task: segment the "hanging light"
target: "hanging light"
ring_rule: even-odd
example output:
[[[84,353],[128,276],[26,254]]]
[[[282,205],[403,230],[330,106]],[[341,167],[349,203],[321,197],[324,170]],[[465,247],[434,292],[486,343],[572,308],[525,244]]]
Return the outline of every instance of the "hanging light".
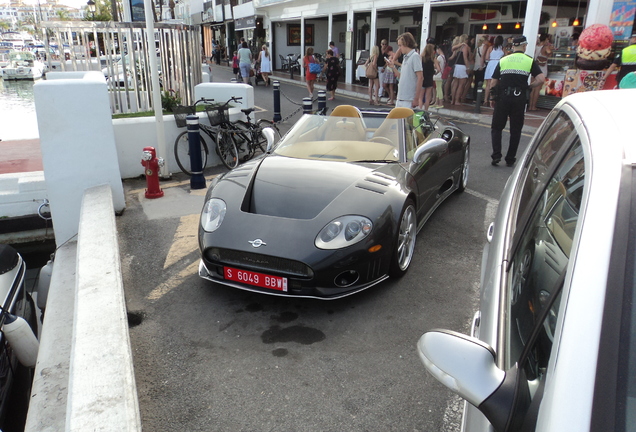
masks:
[[[558,26],[557,20],[558,12],[559,0],[557,0],[555,15],[555,18],[551,24],[551,25],[553,28]]]
[[[514,28],[516,29],[520,29],[521,28],[521,24],[519,20],[521,12],[521,3],[519,6],[518,12],[517,21]]]
[[[502,28],[502,24],[500,23],[498,23],[496,27],[498,29],[496,30],[501,30]]]
[[[482,30],[487,30],[488,28],[487,24],[485,22],[482,27]]]
[[[488,4],[487,4],[484,15],[484,23],[482,27],[482,30],[488,30],[488,24],[487,26],[486,21],[488,14]]]
[[[577,10],[575,20],[573,22],[573,26],[579,26],[580,24],[580,22],[578,18],[580,4],[580,0],[579,0],[577,4]]]
[[[515,29],[520,29],[521,27],[521,26],[520,22],[517,21],[515,25]]]

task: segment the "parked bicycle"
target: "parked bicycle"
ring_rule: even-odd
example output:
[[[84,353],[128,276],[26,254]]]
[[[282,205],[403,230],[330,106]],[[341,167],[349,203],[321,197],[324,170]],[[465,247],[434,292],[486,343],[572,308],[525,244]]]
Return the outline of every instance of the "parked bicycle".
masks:
[[[233,97],[224,104],[218,107],[211,105],[214,100],[202,98],[190,106],[181,106],[175,107],[174,112],[175,120],[178,127],[184,127],[188,125],[186,119],[188,115],[195,114],[197,105],[201,103],[207,104],[205,108],[210,122],[210,126],[203,123],[199,123],[199,130],[201,149],[201,156],[203,169],[206,165],[209,153],[209,148],[214,147],[222,162],[228,169],[232,169],[236,167],[239,161],[238,150],[234,140],[226,140],[218,141],[218,136],[221,131],[236,127],[230,122],[227,108],[232,102],[236,102],[240,103],[240,98]],[[190,163],[190,155],[189,136],[187,131],[183,131],[177,138],[174,145],[174,152],[176,161],[180,169],[187,175],[192,175]]]
[[[233,124],[240,130],[242,135],[238,137],[237,144],[239,146],[239,153],[245,152],[244,161],[248,160],[254,157],[258,149],[265,154],[267,147],[267,139],[263,133],[263,129],[268,127],[273,129],[275,133],[275,140],[278,141],[281,137],[280,132],[275,122],[265,119],[261,119],[255,122],[252,122],[250,115],[254,110],[254,108],[246,108],[240,110],[245,114],[247,121],[239,120]]]

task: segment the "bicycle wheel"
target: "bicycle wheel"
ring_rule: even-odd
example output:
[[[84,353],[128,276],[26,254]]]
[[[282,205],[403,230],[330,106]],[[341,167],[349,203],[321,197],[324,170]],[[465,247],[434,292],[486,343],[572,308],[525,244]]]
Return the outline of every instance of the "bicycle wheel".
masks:
[[[240,120],[233,123],[234,130],[233,133],[239,154],[239,157],[244,161],[251,159],[255,153],[255,146],[253,142],[252,135],[253,131],[249,123]]]
[[[261,119],[256,122],[258,128],[260,132],[258,136],[258,146],[264,154],[267,150],[267,141],[265,137],[262,133],[262,130],[267,127],[273,129],[275,133],[275,138],[274,143],[278,142],[281,138],[280,132],[276,124],[269,120]]]
[[[239,159],[238,156],[238,152],[233,135],[227,130],[223,128],[219,128],[216,139],[217,145],[217,152],[222,162],[228,169],[232,169],[238,166]]]
[[[179,135],[175,141],[174,148],[175,159],[182,172],[190,176],[192,175],[190,156],[190,150],[189,145],[188,132],[184,131]],[[200,136],[202,168],[205,169],[207,163],[209,148],[205,138],[201,133]]]

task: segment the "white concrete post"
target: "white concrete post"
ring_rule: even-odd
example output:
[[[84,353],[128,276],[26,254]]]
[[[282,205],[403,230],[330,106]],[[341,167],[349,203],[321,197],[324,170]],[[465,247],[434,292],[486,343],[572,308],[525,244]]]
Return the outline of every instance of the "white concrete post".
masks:
[[[371,12],[371,20],[370,27],[371,25],[370,34],[370,39],[369,49],[370,51],[374,45],[375,47],[376,43],[376,38],[377,16],[377,8],[373,5]]]
[[[594,24],[602,24],[609,25],[610,20],[613,6],[614,2],[605,0],[591,0],[589,4],[588,10],[585,19],[584,25],[586,28]]]
[[[301,77],[305,77],[305,70],[303,66],[303,58],[305,54],[305,21],[304,16],[301,16],[300,18],[301,38],[300,43],[301,41],[301,53],[300,51],[301,56],[298,61],[299,61],[300,65],[300,75]]]
[[[39,81],[34,86],[34,96],[40,139],[43,167],[54,226],[56,243],[59,246],[77,234],[81,202],[85,189],[97,185],[107,183],[112,188],[113,204],[116,213],[125,209],[125,201],[117,156],[117,152],[111,116],[107,85],[101,72],[85,72],[83,79],[60,79]]]
[[[536,45],[541,11],[542,7],[542,0],[528,0],[524,25],[524,36],[526,36],[528,43],[526,47],[526,54],[533,56]]]

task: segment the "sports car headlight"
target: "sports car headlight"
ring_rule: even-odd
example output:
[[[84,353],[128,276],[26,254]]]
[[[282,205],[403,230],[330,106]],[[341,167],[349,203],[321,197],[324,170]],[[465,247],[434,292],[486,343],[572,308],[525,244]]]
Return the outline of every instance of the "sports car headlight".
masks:
[[[323,249],[340,249],[355,244],[368,236],[372,229],[372,222],[368,218],[361,216],[350,215],[340,217],[332,221],[328,224],[320,231],[315,240],[316,247]]]
[[[202,211],[200,222],[203,229],[207,232],[212,232],[219,228],[222,223],[226,213],[226,204],[223,200],[216,198],[210,198],[205,204]]]

